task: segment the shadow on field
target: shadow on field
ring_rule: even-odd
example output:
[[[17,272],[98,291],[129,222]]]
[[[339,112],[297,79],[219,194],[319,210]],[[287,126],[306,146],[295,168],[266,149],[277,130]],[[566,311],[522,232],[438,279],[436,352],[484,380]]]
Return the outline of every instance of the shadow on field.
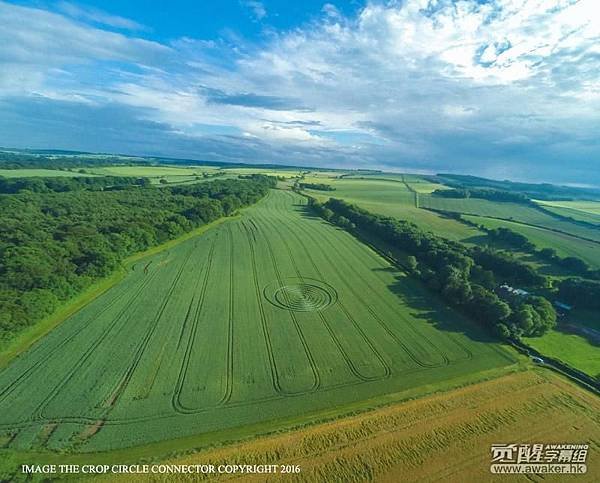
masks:
[[[411,279],[409,275],[405,275],[393,267],[375,270],[390,271],[396,275],[396,281],[387,287],[411,310],[410,315],[416,319],[430,325],[442,331],[460,333],[474,341],[490,343],[499,341],[474,322],[468,320],[455,309],[447,306],[437,294],[428,290],[420,281]]]
[[[571,323],[567,320],[561,320],[554,329],[557,331],[566,334],[574,334],[579,336],[587,340],[592,346],[600,347],[600,331],[597,330],[590,327],[586,327],[575,323]]]
[[[489,237],[485,235],[476,235],[460,240],[464,243],[476,245],[482,247],[489,245],[490,241]]]
[[[483,328],[468,320],[454,309],[446,305],[438,295],[430,291],[418,280],[411,278],[394,265],[382,268],[375,268],[374,271],[391,273],[396,281],[387,288],[400,299],[402,305],[406,306],[411,316],[416,320],[434,327],[442,331],[460,333],[474,341],[489,343],[498,341],[486,332]],[[316,214],[306,205],[294,205],[294,209],[303,217],[325,221]],[[367,236],[369,244],[378,244],[371,237]],[[347,233],[347,231],[334,225],[330,225],[335,229]],[[359,237],[355,237],[359,243],[365,242]]]
[[[315,213],[308,205],[300,204],[294,204],[293,207],[295,211],[296,211],[302,216],[307,218],[316,219],[323,221],[324,221],[322,217]]]

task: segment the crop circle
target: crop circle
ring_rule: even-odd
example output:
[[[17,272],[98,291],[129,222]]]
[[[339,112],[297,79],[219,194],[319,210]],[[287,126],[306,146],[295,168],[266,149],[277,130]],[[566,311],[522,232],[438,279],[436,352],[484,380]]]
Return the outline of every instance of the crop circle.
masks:
[[[305,278],[285,278],[281,283],[275,282],[268,285],[264,288],[264,295],[267,300],[274,305],[280,308],[300,312],[306,312],[323,310],[335,303],[338,297],[336,290],[332,287],[324,282],[318,280]]]

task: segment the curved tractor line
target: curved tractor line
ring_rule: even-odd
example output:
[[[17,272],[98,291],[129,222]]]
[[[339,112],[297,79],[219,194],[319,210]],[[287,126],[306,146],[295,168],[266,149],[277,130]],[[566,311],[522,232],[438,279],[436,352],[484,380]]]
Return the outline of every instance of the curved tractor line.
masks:
[[[419,357],[414,353],[376,313],[372,308],[355,289],[352,284],[346,283],[347,286],[357,300],[366,308],[369,313],[378,324],[405,352],[409,357],[414,362],[419,366],[425,368],[433,368],[450,364],[447,358],[441,351],[437,351],[444,363],[429,363],[421,361]],[[301,240],[298,234],[290,230],[301,244],[318,273],[322,276],[320,271],[310,252]],[[331,268],[333,269],[341,280],[347,280],[342,276],[337,267],[331,260],[327,259]],[[334,249],[333,245],[327,238],[326,242]],[[325,239],[324,236],[319,239]],[[411,372],[409,369],[407,372]]]
[[[58,394],[71,379],[74,375],[89,358],[100,344],[107,338],[109,334],[122,318],[131,306],[133,302],[157,274],[159,270],[155,270],[138,288],[129,300],[129,302],[117,315],[109,325],[92,343],[84,353],[73,366],[69,372],[63,377],[61,381],[50,393],[46,398],[45,397],[32,413],[31,420],[35,420],[42,421],[46,419],[43,414],[43,411],[48,405]]]
[[[227,226],[227,230],[230,247],[229,274],[229,293],[228,328],[228,339],[226,361],[226,389],[224,395],[218,404],[221,405],[226,404],[231,398],[233,390],[234,350],[234,268],[235,264],[233,236],[230,222]]]
[[[332,328],[322,312],[316,311],[319,317],[326,328],[332,340],[339,351],[350,370],[359,380],[366,381],[379,380],[387,377],[391,374],[391,370],[376,349],[372,346],[368,340],[364,340],[381,364],[384,370],[384,376],[366,376],[360,373],[353,361],[346,351]],[[273,222],[271,227],[278,235],[285,246],[298,278],[304,281],[304,278],[300,272],[291,249],[289,245]],[[338,297],[338,303],[344,312],[346,316],[356,327],[356,323],[345,308]],[[314,263],[313,265],[322,280],[323,276]],[[302,245],[308,255],[312,262],[312,258],[303,245]],[[359,333],[365,337],[361,330]]]
[[[467,360],[471,360],[473,356],[472,352],[459,342],[450,334],[440,331],[446,338],[452,342],[462,350],[467,356],[450,360],[447,355],[427,338],[418,332],[411,326],[412,333],[418,333],[420,337],[427,341],[429,345],[435,349],[435,350],[441,357],[447,361],[444,365],[446,365]],[[380,300],[384,300],[379,293],[375,293]],[[343,243],[347,246],[347,240],[344,240]],[[366,268],[366,264],[361,260],[360,261]],[[356,273],[356,271],[352,265],[351,269]],[[330,240],[326,241],[331,244]],[[386,301],[386,305],[390,306]],[[433,365],[429,367],[437,367]],[[346,238],[345,236],[340,238]],[[360,257],[355,257],[358,259]]]
[[[122,291],[116,296],[103,308],[95,315],[88,318],[84,324],[70,335],[61,341],[52,349],[48,353],[38,360],[23,372],[14,380],[0,391],[0,403],[4,400],[23,382],[36,372],[34,371],[42,366],[57,352],[77,336],[93,322],[114,306],[118,301],[124,298],[129,292]],[[142,279],[143,284],[145,279]]]
[[[171,404],[173,408],[177,413],[188,414],[192,414],[199,411],[197,409],[185,407],[181,401],[181,395],[187,376],[200,316],[203,306],[214,257],[214,252],[218,236],[217,234],[214,239],[205,263],[205,271],[199,295],[197,299],[195,298],[198,285],[201,279],[197,279],[193,297],[188,310],[188,316],[191,308],[196,300],[196,308],[192,317],[192,323],[186,346],[182,363],[174,391],[172,395],[172,400]],[[186,324],[188,319],[186,318]]]
[[[445,362],[442,364],[431,364],[420,361],[420,365],[427,367],[439,367],[443,365],[448,365],[453,362],[457,362],[464,359],[454,360],[456,361],[450,361],[445,353],[433,343],[415,327],[410,323],[407,322],[407,327],[414,333],[417,338],[426,342]],[[404,319],[404,315],[399,313],[397,307],[392,306],[389,302],[376,291],[370,290],[377,298],[400,317]],[[359,256],[354,258],[367,269],[370,269]],[[322,237],[330,246],[334,246],[329,237]],[[360,276],[352,264],[349,265],[352,271],[358,276]],[[466,359],[470,359],[473,355],[465,349],[467,355]],[[344,239],[346,237],[340,237],[345,245],[348,246],[348,241]],[[399,342],[400,340],[395,334],[393,337],[395,341]],[[393,332],[388,326],[386,333],[388,330],[393,333]],[[335,266],[334,269],[338,270]]]
[[[138,346],[133,360],[122,377],[114,390],[110,394],[108,400],[108,406],[107,411],[110,411],[117,403],[131,380],[136,369],[147,347],[155,332],[160,320],[173,293],[193,252],[193,248],[190,248],[163,300],[150,328]]]
[[[426,337],[419,332],[409,323],[406,324],[412,332],[420,339],[424,339],[445,362],[432,364],[421,361],[401,340],[392,330],[371,308],[358,293],[351,284],[347,283],[347,278],[343,276],[335,264],[330,259],[326,259],[338,276],[355,295],[361,300],[363,304],[382,325],[382,327],[399,345],[404,346],[409,356],[419,365],[423,367],[439,367],[444,365],[448,365],[449,361],[444,353],[438,348]],[[371,289],[370,285],[367,284],[370,290],[393,312],[402,319],[404,320],[404,315],[398,311],[398,308],[392,305],[377,291]],[[335,252],[336,248],[332,241],[329,234],[318,237],[318,238],[326,241]],[[353,257],[360,262],[366,270],[371,270],[359,256]],[[361,277],[360,276],[353,264],[348,264],[357,277]],[[315,234],[316,228],[312,227],[310,223],[306,222],[305,226],[309,227]],[[340,237],[348,248],[350,241],[343,239],[346,237]],[[305,246],[305,249],[310,257],[310,252]],[[379,261],[379,255],[375,255]],[[300,238],[296,233],[296,238]]]
[[[304,394],[316,391],[321,385],[320,376],[313,357],[304,335],[293,311],[288,310],[289,313],[306,355],[313,375],[313,384],[311,388],[307,390],[290,392],[286,391],[286,395],[291,395]],[[282,285],[282,278],[280,273],[272,246],[268,237],[262,236],[265,242],[269,253],[278,282]]]

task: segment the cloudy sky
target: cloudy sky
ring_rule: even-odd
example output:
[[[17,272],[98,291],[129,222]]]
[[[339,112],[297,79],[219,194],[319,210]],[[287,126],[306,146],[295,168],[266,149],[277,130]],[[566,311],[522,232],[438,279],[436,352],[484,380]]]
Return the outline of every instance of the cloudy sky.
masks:
[[[600,7],[597,0],[474,0],[336,1],[242,0],[149,2],[140,0],[74,2],[34,0],[0,3],[0,146],[68,149],[181,157],[197,159],[434,172],[461,172],[503,178],[600,185]]]

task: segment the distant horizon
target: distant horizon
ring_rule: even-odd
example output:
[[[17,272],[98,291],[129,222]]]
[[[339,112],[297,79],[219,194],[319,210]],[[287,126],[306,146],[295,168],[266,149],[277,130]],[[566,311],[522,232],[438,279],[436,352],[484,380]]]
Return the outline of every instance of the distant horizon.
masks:
[[[140,158],[153,158],[177,161],[187,161],[201,163],[205,162],[212,163],[255,166],[275,166],[281,168],[325,170],[354,171],[374,171],[392,174],[415,174],[433,176],[445,174],[472,176],[497,181],[507,181],[517,183],[540,184],[548,184],[573,188],[600,190],[600,185],[577,183],[562,183],[553,181],[520,179],[514,178],[502,178],[482,175],[470,172],[454,172],[450,171],[436,172],[408,168],[404,169],[400,167],[390,169],[337,167],[333,166],[308,166],[255,161],[251,162],[202,159],[198,158],[183,158],[152,154],[134,154],[111,152],[76,150],[61,148],[41,148],[0,146],[0,152],[14,152],[18,153],[30,151],[38,155],[50,154],[54,151],[58,157],[62,153],[66,155],[83,155],[106,156]]]
[[[108,3],[95,0],[76,1],[0,0],[0,17],[4,19],[0,40],[0,145],[35,146],[55,145],[91,152],[125,152],[179,158],[201,158],[222,161],[372,169],[469,173],[489,178],[600,186],[600,85],[597,74],[600,70],[600,18],[595,0],[564,1],[500,0],[359,0],[347,1],[223,0],[217,3],[174,0],[166,6],[135,0]]]

